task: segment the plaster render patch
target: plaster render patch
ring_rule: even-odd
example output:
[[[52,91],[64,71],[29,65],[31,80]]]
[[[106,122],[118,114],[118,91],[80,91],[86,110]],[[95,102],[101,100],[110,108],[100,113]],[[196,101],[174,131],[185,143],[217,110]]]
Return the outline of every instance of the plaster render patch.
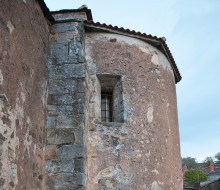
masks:
[[[151,62],[156,65],[160,64],[159,63],[159,59],[157,54],[153,53],[153,55],[151,59]]]
[[[93,62],[91,57],[91,61],[89,62],[88,60],[87,64],[88,68],[88,72],[92,75],[92,74],[96,74],[97,68],[95,64]]]
[[[90,43],[93,43],[93,40],[108,41],[114,38],[118,40],[116,41],[119,42],[124,43],[129,45],[133,45],[139,48],[142,52],[147,54],[151,54],[152,56],[151,62],[156,65],[160,65],[165,69],[172,71],[172,67],[171,67],[170,63],[165,55],[160,53],[159,52],[155,47],[139,39],[137,39],[130,37],[117,34],[99,33],[94,32],[94,33],[86,35],[86,41]],[[91,47],[86,46],[86,59],[89,60],[91,60],[87,58],[90,58]]]
[[[118,144],[112,152],[115,156],[118,156],[119,154],[119,150],[124,147],[124,144]]]
[[[1,69],[0,71],[0,85],[4,84],[3,83],[3,75]]]
[[[18,183],[17,170],[17,165],[15,164],[11,164],[9,170],[9,175],[11,180],[16,184]]]
[[[151,105],[148,105],[147,111],[148,109],[147,113],[147,117],[148,123],[151,123],[153,120],[153,114],[154,108],[153,110],[153,105],[149,104]]]
[[[23,102],[24,102],[26,98],[24,93],[22,91],[21,94],[21,98]]]
[[[140,50],[144,53],[150,53],[149,49],[148,49],[144,47],[139,47]]]
[[[159,185],[157,181],[154,181],[151,186],[151,190],[162,190],[162,189]]]
[[[92,137],[89,137],[90,142],[92,142],[92,144],[95,148],[96,150],[101,151],[105,151],[106,149],[107,148],[103,145],[101,137],[96,133],[92,135],[90,136]]]
[[[43,103],[43,104],[46,108],[47,104],[47,100],[46,102],[47,98],[47,88],[48,84],[46,80],[45,82],[43,82],[41,86],[42,88],[43,90],[44,88],[42,95],[41,94],[41,99]]]
[[[152,170],[151,172],[156,174],[157,175],[160,173],[156,170]]]
[[[106,187],[109,188],[112,186],[112,183],[109,182],[114,181],[114,188],[121,188],[127,185],[131,182],[131,175],[126,174],[124,173],[119,165],[115,165],[117,166],[111,166],[100,171],[94,179],[95,184],[96,183],[99,183],[100,181],[104,181]]]
[[[14,29],[14,28],[13,24],[9,21],[8,20],[7,26],[9,30],[10,34],[12,34],[12,33]]]
[[[15,110],[12,111],[9,106],[8,100],[6,96],[3,94],[0,95],[0,134],[4,134],[4,142],[0,150],[2,157],[1,161],[2,165],[1,174],[0,172],[0,177],[3,177],[5,180],[5,186],[3,186],[4,189],[11,180],[15,186],[18,182],[17,171],[17,165],[13,163],[13,159],[14,161],[16,157],[16,150],[19,144],[19,139],[16,135],[16,120],[23,112],[21,107],[17,104],[16,105]],[[10,121],[10,125],[8,125],[4,123],[2,118],[8,118],[8,121]]]
[[[151,153],[150,149],[148,152],[148,153],[145,154],[146,157],[150,157]]]
[[[128,101],[129,99],[127,95],[124,95],[124,120],[130,122],[134,121],[133,120],[132,117],[133,119],[132,114],[132,110],[130,106],[130,103]]]

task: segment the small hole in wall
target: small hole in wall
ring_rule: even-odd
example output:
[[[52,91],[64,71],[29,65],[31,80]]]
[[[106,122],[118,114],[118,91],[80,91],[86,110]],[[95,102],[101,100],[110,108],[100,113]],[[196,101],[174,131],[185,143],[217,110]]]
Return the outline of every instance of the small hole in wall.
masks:
[[[14,187],[15,186],[13,181],[12,181],[8,184],[12,187]]]
[[[43,180],[43,175],[41,173],[38,177],[39,180]]]
[[[116,42],[118,40],[116,38],[112,38],[111,40],[110,38],[110,42]]]

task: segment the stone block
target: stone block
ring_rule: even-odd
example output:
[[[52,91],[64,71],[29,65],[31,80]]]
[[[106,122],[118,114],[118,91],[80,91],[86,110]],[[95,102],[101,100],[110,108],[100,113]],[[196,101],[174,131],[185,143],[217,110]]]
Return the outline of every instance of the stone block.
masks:
[[[44,152],[45,150],[45,160],[47,160],[56,159],[57,157],[57,149],[55,145],[48,145],[46,146]]]
[[[74,42],[70,42],[69,45],[69,49],[68,47],[69,51],[69,56],[74,56],[72,57],[76,56],[78,60],[81,60],[81,62],[84,62],[84,58],[83,51],[84,51],[81,43],[77,42],[78,43]]]
[[[70,116],[66,115],[59,115],[57,118],[57,126],[55,127],[60,128],[73,128],[75,127],[74,122],[73,116],[71,114]]]
[[[85,77],[85,65],[83,64],[65,64],[61,65],[51,65],[49,69],[49,78],[52,79],[59,79],[76,78]]]
[[[55,128],[56,126],[56,117],[54,116],[48,116],[47,119],[47,123],[46,128]]]
[[[0,145],[2,145],[4,141],[8,140],[0,133]]]
[[[77,22],[73,23],[75,22],[72,22],[68,23],[59,23],[52,25],[51,29],[51,33],[60,33],[64,32],[69,31],[77,30],[77,25],[78,23]]]
[[[80,93],[85,92],[85,79],[84,79],[79,80],[78,78],[77,88],[77,92]]]
[[[69,128],[58,128],[52,129],[54,128],[48,128],[47,130],[46,128],[47,138],[47,144],[50,145],[57,145],[74,143],[75,139],[75,137],[73,129]]]
[[[76,41],[73,40],[69,42],[65,42],[66,40],[63,42],[58,42],[60,43],[54,42],[51,46],[51,56],[52,64],[54,65],[68,64],[73,64],[84,63],[85,61],[84,50],[81,40],[80,42]]]
[[[75,114],[77,115],[58,115],[57,120],[56,127],[59,128],[76,128],[80,127],[84,125],[84,115],[80,114]]]
[[[73,104],[74,113],[79,114],[84,114],[84,104],[82,103],[76,103],[78,104]]]
[[[81,85],[81,83],[74,79],[66,79],[64,80],[49,80],[49,94],[64,94],[68,93],[72,94],[77,92],[78,91],[77,88],[78,85]]]
[[[85,95],[86,97],[85,93],[77,93],[75,94],[74,94],[73,98],[73,102],[76,103],[85,103],[85,97],[86,99]]]
[[[72,106],[68,105],[48,105],[48,113],[49,117],[51,115],[73,115],[74,111],[73,110],[73,106],[71,105]]]
[[[54,189],[62,189],[62,190],[66,188],[66,190],[72,189],[74,190],[78,188],[76,187],[81,187],[85,185],[85,174],[81,173],[65,173],[61,172],[61,173],[50,173],[46,174],[49,175],[46,177],[50,179],[49,180],[54,187]]]
[[[64,57],[66,56],[59,56],[61,57],[55,56],[51,58],[52,62],[52,65],[56,65],[69,64],[73,64],[84,63],[82,62],[78,62],[78,57],[76,55],[72,56],[71,56],[67,55],[69,56]]]
[[[85,178],[86,178],[84,173],[80,173],[78,172],[73,174],[73,179],[76,186],[85,186]]]
[[[9,103],[7,98],[5,94],[0,94],[0,106],[1,104],[0,111],[7,113],[6,112],[8,111]]]
[[[65,160],[61,159],[63,160],[47,160],[46,163],[45,167],[46,171],[46,172],[53,173],[68,172],[72,172],[73,174],[75,166],[74,164],[74,160],[73,159],[69,160]]]
[[[56,36],[56,42],[59,43],[63,43],[67,44],[74,40],[74,36],[72,31],[65,31],[67,32],[60,33],[57,35]]]
[[[71,159],[76,158],[83,157],[85,156],[85,152],[84,147],[82,144],[76,144],[74,145],[67,145],[63,146],[58,149],[58,158],[61,159]]]
[[[84,158],[78,158],[74,159],[74,171],[79,172],[84,172],[85,168],[85,162]]]
[[[125,119],[124,113],[125,115],[124,111],[121,112],[115,115],[115,121],[118,122],[122,122],[120,123],[124,122],[124,117]]]
[[[60,115],[66,116],[82,114],[84,113],[84,104],[74,104],[72,105],[48,105],[48,114],[49,116]]]
[[[69,95],[61,95],[49,94],[48,97],[48,104],[53,105],[57,105],[55,104],[60,105],[68,105],[73,103],[74,101],[73,96]]]
[[[75,144],[83,144],[84,142],[84,134],[83,136],[84,132],[84,128],[83,130],[84,126],[81,126],[79,127],[74,130],[75,136]]]
[[[56,58],[60,60],[60,61],[64,60],[62,61],[66,61],[66,60],[68,56],[68,44],[62,43],[53,43],[51,48],[51,52],[52,58]]]

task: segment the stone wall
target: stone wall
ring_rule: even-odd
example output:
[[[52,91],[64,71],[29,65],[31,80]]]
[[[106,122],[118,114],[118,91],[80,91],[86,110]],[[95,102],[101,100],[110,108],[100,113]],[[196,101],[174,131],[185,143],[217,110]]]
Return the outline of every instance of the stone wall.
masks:
[[[14,1],[10,0],[1,0],[0,3],[0,190],[20,189],[24,190],[37,189],[43,189],[44,167],[44,153],[43,155],[46,102],[47,74],[47,69],[46,64],[47,60],[49,33],[49,26],[38,3],[34,0],[18,0]]]
[[[80,11],[76,13],[54,13],[56,21],[51,25],[43,15],[41,8],[35,0],[19,0],[15,1],[1,0],[0,5],[0,172],[0,190],[14,189],[81,190],[117,190],[121,189],[140,190],[182,189],[176,97],[173,71],[166,57],[159,50],[140,40],[118,34],[102,33],[85,33],[82,20],[87,20],[86,14]],[[114,122],[101,122],[101,90],[106,84],[113,89],[113,114],[115,118]]]
[[[85,117],[85,88],[86,72],[84,60],[84,30],[83,23],[79,21],[70,21],[66,20],[65,22],[58,22],[53,25],[51,29],[50,44],[51,42],[51,57],[48,63],[49,73],[48,105],[47,130],[46,128],[47,133],[46,137],[47,141],[45,150],[47,181],[47,189],[60,189],[64,190],[71,189],[84,189],[85,183],[85,154],[84,139]]]
[[[177,113],[175,81],[172,69],[166,57],[160,51],[143,41],[134,38],[116,34],[88,32],[85,39],[86,57],[89,82],[89,117],[86,135],[87,151],[87,169],[88,173],[87,186],[87,190],[116,190],[120,189],[133,190],[153,190],[172,189],[179,190],[183,188],[182,184],[181,167]],[[123,118],[124,121],[104,123],[100,121],[100,83],[99,79],[100,75],[121,76]]]

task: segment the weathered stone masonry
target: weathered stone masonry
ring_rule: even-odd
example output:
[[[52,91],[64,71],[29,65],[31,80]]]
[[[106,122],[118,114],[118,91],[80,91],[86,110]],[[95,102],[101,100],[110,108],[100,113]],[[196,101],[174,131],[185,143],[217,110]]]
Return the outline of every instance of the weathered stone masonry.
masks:
[[[83,34],[84,32],[83,23],[80,21],[67,21],[54,24],[51,29],[50,41],[51,45],[51,60],[48,64],[49,72],[48,103],[47,132],[46,160],[47,184],[48,188],[58,188],[72,189],[78,187],[84,186],[85,182],[85,154],[84,139],[85,117],[85,74],[86,76],[84,57],[84,38]]]
[[[80,9],[74,10],[63,10],[50,13],[42,0],[21,0],[11,1],[1,0],[0,5],[0,189],[5,190],[11,189],[26,190],[38,189],[53,190],[166,190],[178,190],[182,189],[176,95],[175,85],[181,78],[172,56],[163,38],[156,37],[98,23],[92,21],[91,11],[84,6]],[[112,88],[114,122],[102,122],[101,117],[101,91],[108,88]]]
[[[176,106],[175,83],[173,72],[169,62],[165,56],[158,50],[148,43],[141,40],[129,37],[119,34],[109,33],[91,30],[92,26],[88,26],[85,41],[86,55],[86,59],[91,82],[90,86],[90,97],[89,108],[89,119],[86,136],[88,177],[87,181],[88,189],[94,190],[99,189],[136,189],[140,190],[149,189],[156,190],[165,189],[182,189],[182,182],[179,149],[179,138]],[[100,106],[96,106],[101,102],[99,97],[100,91],[99,87],[100,83],[98,78],[101,74],[112,76],[121,76],[124,120],[116,122],[104,123],[100,121]]]
[[[46,110],[47,69],[46,65],[49,52],[49,22],[44,16],[41,8],[37,2],[33,0],[24,1],[20,0],[13,1],[9,0],[1,0],[0,3],[0,190],[6,190],[17,189],[21,190],[44,189],[44,156],[43,149],[45,144],[44,137]]]

